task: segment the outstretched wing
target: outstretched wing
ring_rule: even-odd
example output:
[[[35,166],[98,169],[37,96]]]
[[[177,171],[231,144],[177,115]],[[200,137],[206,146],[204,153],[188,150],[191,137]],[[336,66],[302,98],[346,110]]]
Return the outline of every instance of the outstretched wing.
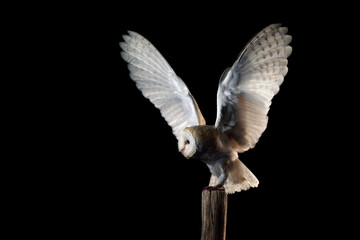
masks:
[[[129,30],[129,35],[123,35],[125,42],[121,42],[120,46],[123,50],[120,55],[128,64],[131,79],[135,81],[136,85],[141,91],[143,95],[147,98],[160,110],[163,117],[172,128],[174,134],[178,139],[180,131],[187,127],[197,125],[204,125],[205,121],[194,98],[183,81],[178,77],[164,58],[154,46],[147,40],[139,34]]]
[[[279,86],[281,85],[288,70],[287,65],[287,57],[291,54],[292,48],[288,45],[291,41],[291,36],[287,35],[287,28],[283,27],[279,24],[274,24],[265,28],[252,38],[242,51],[232,67],[225,70],[220,80],[217,96],[217,113],[216,126],[224,140],[239,152],[243,152],[251,148],[253,148],[266,128],[268,120],[267,114],[273,97],[279,90]]]

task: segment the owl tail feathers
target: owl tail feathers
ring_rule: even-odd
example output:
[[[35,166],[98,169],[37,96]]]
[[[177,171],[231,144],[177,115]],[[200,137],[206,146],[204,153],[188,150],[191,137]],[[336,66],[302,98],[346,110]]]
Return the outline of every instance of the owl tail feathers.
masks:
[[[252,187],[257,187],[259,183],[258,179],[255,176],[238,158],[230,163],[231,165],[227,168],[228,170],[228,178],[225,182],[224,186],[226,193],[230,194],[244,190],[247,190]],[[210,181],[209,186],[213,186],[217,185],[218,181],[218,179],[216,176],[212,175],[210,179]]]

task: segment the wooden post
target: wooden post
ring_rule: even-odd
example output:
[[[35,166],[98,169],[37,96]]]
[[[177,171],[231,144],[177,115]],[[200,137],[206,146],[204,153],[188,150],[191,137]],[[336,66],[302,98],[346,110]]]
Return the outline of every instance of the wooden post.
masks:
[[[227,205],[227,195],[223,187],[205,187],[202,192],[202,225],[201,240],[225,240],[226,234]]]

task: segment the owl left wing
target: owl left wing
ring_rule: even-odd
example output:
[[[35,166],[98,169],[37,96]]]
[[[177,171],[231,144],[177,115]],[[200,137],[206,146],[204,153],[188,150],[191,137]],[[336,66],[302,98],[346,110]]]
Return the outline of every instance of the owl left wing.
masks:
[[[119,44],[122,49],[121,56],[128,64],[131,79],[135,82],[138,88],[146,98],[147,98],[160,110],[161,114],[172,128],[174,134],[178,140],[180,133],[185,127],[200,125],[204,125],[205,121],[194,98],[185,84],[175,73],[165,59],[160,53],[149,41],[139,34],[128,30],[129,35],[123,35],[124,41]]]
[[[279,86],[281,85],[288,70],[287,65],[287,57],[291,54],[292,48],[288,45],[291,41],[291,36],[287,35],[287,27],[281,27],[280,24],[274,24],[265,28],[256,35],[249,42],[243,50],[231,68],[226,69],[220,80],[217,96],[217,117],[215,125],[219,132],[221,137],[230,146],[238,152],[243,152],[251,148],[253,148],[266,128],[268,119],[267,115],[273,97],[279,90]]]

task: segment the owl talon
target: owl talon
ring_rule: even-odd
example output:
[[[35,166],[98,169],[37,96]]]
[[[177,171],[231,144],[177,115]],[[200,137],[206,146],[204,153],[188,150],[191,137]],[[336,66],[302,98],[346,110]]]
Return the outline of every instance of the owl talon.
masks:
[[[225,188],[221,185],[217,185],[215,186],[208,186],[203,188],[203,191],[212,191],[221,190],[225,190]]]

